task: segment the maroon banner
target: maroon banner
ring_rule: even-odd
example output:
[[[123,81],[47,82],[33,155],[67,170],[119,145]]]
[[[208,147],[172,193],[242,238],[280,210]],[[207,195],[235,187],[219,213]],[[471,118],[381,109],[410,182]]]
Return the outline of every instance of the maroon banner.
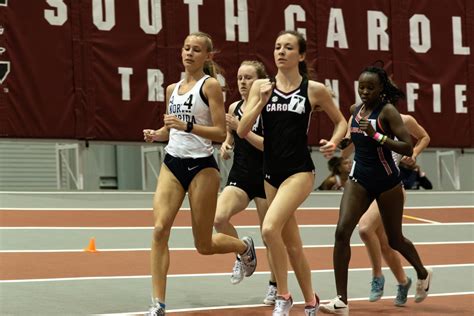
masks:
[[[363,68],[380,59],[399,87],[407,93],[407,100],[399,104],[400,112],[412,114],[430,133],[432,147],[474,147],[474,91],[474,2],[462,0],[332,0],[205,0],[60,0],[14,1],[0,0],[0,137],[63,138],[142,141],[142,128],[159,128],[162,122],[166,86],[179,80],[183,69],[179,52],[187,34],[198,30],[212,34],[216,51],[215,60],[225,69],[226,105],[237,100],[236,74],[240,62],[247,59],[260,59],[274,76],[273,46],[277,34],[283,29],[295,29],[303,33],[308,41],[307,63],[314,69],[314,79],[330,86],[344,115],[349,116],[349,107],[359,101],[355,91],[359,74]],[[314,113],[310,129],[310,141],[314,146],[322,138],[330,137],[332,125],[325,113]]]

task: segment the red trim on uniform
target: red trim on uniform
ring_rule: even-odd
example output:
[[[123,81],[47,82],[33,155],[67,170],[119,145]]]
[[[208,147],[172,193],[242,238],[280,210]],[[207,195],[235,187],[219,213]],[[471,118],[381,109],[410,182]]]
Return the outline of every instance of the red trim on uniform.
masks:
[[[378,126],[385,135],[385,132],[383,128],[379,117],[377,119],[377,124]]]
[[[392,173],[392,171],[389,165],[384,156],[383,149],[380,145],[378,148],[377,146],[377,150],[380,162],[381,162],[384,167],[384,168],[387,173],[387,175],[391,175]]]

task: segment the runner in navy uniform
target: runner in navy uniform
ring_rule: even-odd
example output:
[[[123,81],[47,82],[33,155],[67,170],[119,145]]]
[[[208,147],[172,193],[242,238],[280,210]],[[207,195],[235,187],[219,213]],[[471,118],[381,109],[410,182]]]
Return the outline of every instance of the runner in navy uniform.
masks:
[[[212,141],[221,142],[225,137],[225,114],[222,90],[217,80],[209,76],[216,76],[216,65],[212,62],[211,57],[213,51],[211,38],[208,34],[197,32],[186,37],[181,55],[185,71],[184,79],[166,88],[167,113],[164,117],[164,126],[157,130],[144,129],[144,137],[147,142],[158,141],[168,141],[164,162],[161,167],[153,203],[154,225],[151,252],[151,264],[153,295],[153,303],[147,315],[156,316],[165,315],[166,282],[169,265],[169,252],[168,243],[171,227],[187,191],[191,207],[192,227],[195,245],[199,253],[207,255],[219,253],[228,253],[235,252],[241,254],[246,275],[250,276],[256,268],[256,258],[252,238],[243,236],[242,240],[223,234],[212,234],[220,176],[213,154]]]
[[[305,300],[305,315],[315,315],[320,301],[312,287],[311,272],[303,250],[295,215],[296,210],[314,188],[314,166],[308,149],[307,138],[308,126],[311,112],[317,106],[327,113],[330,119],[335,125],[334,133],[330,140],[320,140],[320,151],[329,158],[346,132],[347,126],[343,116],[334,103],[330,91],[322,84],[308,79],[307,69],[305,61],[306,41],[300,33],[293,31],[282,31],[277,38],[274,50],[274,58],[278,71],[275,84],[266,79],[254,81],[247,105],[237,131],[240,137],[244,137],[251,129],[257,117],[262,114],[264,133],[264,156],[265,190],[269,207],[262,226],[262,235],[271,257],[272,269],[277,280],[278,294],[273,313],[274,316],[288,316],[293,303],[288,287],[287,272],[289,259],[297,278]]]
[[[371,289],[369,301],[374,302],[380,299],[383,296],[385,279],[382,270],[382,256],[387,264],[390,268],[398,282],[397,289],[397,294],[394,301],[394,305],[399,306],[404,306],[407,301],[407,295],[412,283],[411,279],[406,275],[398,252],[394,250],[390,247],[385,232],[377,203],[374,200],[359,221],[359,234],[366,247],[372,267],[372,274]],[[409,165],[414,165],[418,156],[428,145],[430,141],[430,137],[426,131],[416,120],[413,116],[405,114],[400,114],[403,122],[409,132],[417,141],[413,149],[413,155],[409,157],[392,152],[392,156],[397,166],[401,160]],[[344,153],[349,154],[347,149]],[[404,197],[406,195],[404,189]]]
[[[239,137],[235,131],[242,116],[251,86],[256,79],[268,78],[264,66],[260,61],[243,61],[240,66],[237,75],[237,81],[242,100],[232,103],[226,116],[227,128],[227,137],[221,147],[220,154],[222,159],[230,159],[230,153],[233,149],[233,163],[228,177],[227,184],[219,196],[214,224],[216,231],[236,237],[239,235],[230,221],[234,215],[246,209],[250,201],[254,200],[257,210],[260,226],[268,208],[264,190],[263,169],[263,132],[260,116],[245,139]],[[231,280],[232,285],[240,283],[245,278],[240,257],[238,254],[232,271]],[[264,299],[264,304],[273,305],[276,298],[276,283],[274,277],[271,273],[267,294]]]
[[[413,149],[410,136],[394,104],[405,95],[389,79],[383,68],[372,67],[365,68],[359,78],[358,92],[363,102],[362,106],[351,106],[350,132],[352,141],[355,147],[355,155],[349,180],[346,184],[341,202],[339,220],[336,228],[334,253],[333,257],[337,292],[338,296],[326,304],[321,305],[320,310],[327,313],[349,315],[347,292],[348,267],[350,259],[350,239],[355,227],[373,200],[377,200],[383,223],[390,246],[401,253],[405,258],[415,269],[418,275],[417,290],[414,300],[420,302],[426,298],[432,273],[431,269],[426,269],[423,265],[415,248],[411,242],[402,235],[402,220],[404,199],[399,170],[392,156],[392,151],[407,156],[412,156]]]

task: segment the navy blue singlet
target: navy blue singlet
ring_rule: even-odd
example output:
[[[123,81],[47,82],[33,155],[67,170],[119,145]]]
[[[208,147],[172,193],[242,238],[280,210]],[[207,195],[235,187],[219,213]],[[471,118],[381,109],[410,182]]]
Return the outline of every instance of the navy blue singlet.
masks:
[[[371,197],[376,198],[382,193],[401,183],[400,173],[398,168],[392,157],[392,152],[387,148],[380,144],[375,140],[359,129],[359,122],[361,118],[360,111],[363,106],[359,105],[355,109],[351,123],[351,138],[355,148],[355,154],[351,172],[349,176],[354,181],[362,185],[368,192]],[[380,105],[375,108],[367,118],[377,132],[382,133],[393,139],[393,135],[388,134],[383,128],[380,121],[379,116],[384,105]]]

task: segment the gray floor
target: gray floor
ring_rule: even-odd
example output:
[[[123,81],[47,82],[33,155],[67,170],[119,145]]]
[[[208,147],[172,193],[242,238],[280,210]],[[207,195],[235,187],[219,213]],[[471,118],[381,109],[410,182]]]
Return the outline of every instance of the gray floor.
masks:
[[[113,192],[109,191],[91,192],[28,192],[0,191],[0,209],[17,208],[37,208],[41,209],[74,208],[93,208],[97,209],[106,208],[116,209],[121,208],[150,209],[153,196],[152,192],[117,191]],[[474,206],[474,191],[425,191],[407,191],[406,207],[452,206]],[[342,193],[340,192],[326,192],[319,191],[311,193],[301,207],[338,207]],[[187,199],[184,200],[183,207],[189,207]]]
[[[143,312],[149,303],[150,276],[133,277],[81,278],[61,280],[48,280],[0,281],[0,311],[2,315],[20,315],[24,314],[47,315],[84,315],[110,313],[134,313]],[[195,276],[173,276],[169,278],[167,305],[170,311],[191,308],[228,305],[260,304],[266,289],[268,272],[260,272],[237,286],[230,285],[228,274],[211,274]],[[149,247],[150,228],[134,229],[71,229],[63,230],[41,229],[4,229],[0,230],[0,250],[46,250],[69,249],[81,250],[89,236],[95,235],[101,249],[140,249]],[[126,208],[147,208],[153,195],[146,193],[85,193],[81,194],[33,193],[8,193],[2,192],[0,208],[102,208],[106,211],[115,207]],[[415,242],[474,242],[474,222],[460,225],[448,224],[432,224],[404,225],[404,232]],[[431,290],[433,294],[459,293],[463,292],[474,293],[474,262],[463,265],[435,265],[435,280]],[[410,192],[407,203],[412,206],[474,205],[472,192],[456,193]],[[329,245],[333,243],[334,226],[318,227],[301,227],[304,244]],[[349,296],[355,298],[367,297],[371,273],[369,269],[350,270]],[[323,299],[331,299],[335,293],[333,272],[329,270],[313,271],[313,283]],[[311,195],[304,207],[338,207],[340,193],[318,193]],[[193,247],[190,229],[174,229],[170,243],[171,248]],[[240,233],[255,236],[258,246],[262,246],[257,227],[239,228]],[[395,295],[395,280],[387,270],[386,296]],[[294,276],[290,273],[290,285],[296,301],[302,301]],[[360,245],[360,240],[355,232],[352,242]],[[416,275],[410,267],[406,272],[411,276]],[[212,257],[208,263],[212,265]]]

